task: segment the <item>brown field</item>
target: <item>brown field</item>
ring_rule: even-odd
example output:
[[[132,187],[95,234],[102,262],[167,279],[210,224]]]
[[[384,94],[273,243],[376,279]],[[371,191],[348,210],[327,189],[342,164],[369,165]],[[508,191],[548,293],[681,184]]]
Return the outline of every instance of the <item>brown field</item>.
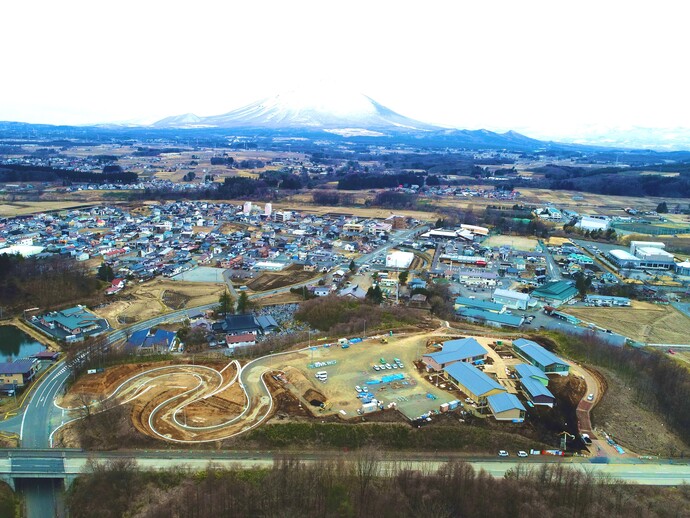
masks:
[[[593,323],[603,328],[608,329],[643,343],[688,343],[688,335],[690,335],[690,318],[669,305],[659,305],[634,301],[632,307],[628,308],[589,307],[581,308],[565,307],[563,311],[587,322]]]
[[[167,313],[175,309],[198,306],[216,302],[225,288],[225,284],[204,283],[177,281],[162,278],[158,278],[142,284],[131,284],[127,286],[120,296],[104,307],[100,308],[95,311],[98,315],[107,318],[112,327],[116,328]]]
[[[315,272],[304,271],[301,265],[293,265],[279,272],[265,272],[260,274],[247,285],[248,288],[255,292],[271,290],[306,281],[319,274]]]
[[[534,251],[538,241],[534,238],[521,236],[497,235],[493,235],[481,243],[485,246],[497,247],[505,245],[509,245],[518,250],[529,251]]]
[[[79,207],[97,205],[101,202],[94,201],[92,202],[74,201],[32,201],[30,202],[0,202],[0,216],[5,217],[10,217],[51,211],[62,210]]]
[[[520,202],[539,205],[552,203],[560,208],[575,210],[579,212],[585,211],[594,214],[606,214],[613,210],[622,210],[627,207],[633,207],[643,210],[655,210],[659,203],[666,200],[662,198],[646,197],[613,196],[587,193],[576,191],[555,191],[543,189],[520,188],[521,195]],[[573,196],[583,197],[583,200],[573,200]]]

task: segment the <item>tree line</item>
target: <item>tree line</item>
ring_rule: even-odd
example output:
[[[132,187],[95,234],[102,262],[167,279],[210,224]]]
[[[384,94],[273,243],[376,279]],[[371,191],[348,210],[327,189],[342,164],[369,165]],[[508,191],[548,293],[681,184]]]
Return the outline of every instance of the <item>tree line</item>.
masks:
[[[412,470],[400,466],[392,473],[387,473],[380,454],[365,449],[331,461],[301,462],[289,456],[276,460],[270,469],[222,469],[210,464],[204,471],[190,472],[181,468],[161,471],[142,471],[130,459],[115,460],[105,464],[92,462],[90,473],[78,477],[67,492],[66,503],[73,518],[98,516],[104,518],[135,516],[146,518],[197,518],[277,516],[324,517],[404,517],[467,518],[491,516],[495,518],[585,516],[594,518],[635,516],[639,518],[686,516],[690,509],[690,491],[687,486],[677,488],[634,486],[568,467],[544,465],[534,468],[519,467],[509,470],[504,478],[495,478],[482,471],[477,471],[469,464],[457,461],[447,463],[436,469]]]
[[[5,311],[13,309],[18,310],[28,307],[54,308],[67,303],[75,303],[93,296],[100,288],[100,282],[92,276],[86,267],[72,258],[58,255],[41,258],[35,257],[25,258],[18,254],[0,254],[0,305],[4,306]]]
[[[663,415],[669,422],[680,439],[690,446],[690,371],[662,352],[631,347],[615,347],[598,338],[594,333],[582,335],[559,335],[560,344],[570,356],[613,371],[620,375],[626,384],[634,390],[647,407]]]
[[[34,166],[14,164],[2,164],[0,168],[0,182],[55,182],[59,181],[66,185],[73,183],[96,183],[129,184],[138,182],[138,174],[131,172],[123,172],[119,166],[105,166],[103,172],[87,172],[61,169],[45,166]],[[112,170],[108,168],[117,168]]]

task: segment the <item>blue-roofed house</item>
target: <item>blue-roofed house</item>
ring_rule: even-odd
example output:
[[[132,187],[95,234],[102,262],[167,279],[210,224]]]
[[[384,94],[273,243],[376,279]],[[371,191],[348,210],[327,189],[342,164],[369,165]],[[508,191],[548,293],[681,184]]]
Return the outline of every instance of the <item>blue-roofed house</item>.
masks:
[[[172,331],[168,331],[161,329],[154,329],[147,329],[136,331],[129,337],[126,343],[127,346],[137,348],[140,352],[161,351],[167,351],[171,349],[176,337],[176,333]]]
[[[558,374],[564,376],[568,375],[570,365],[537,343],[523,338],[521,338],[513,341],[513,349],[517,355],[529,363],[538,368],[547,374]]]
[[[555,396],[547,389],[548,377],[540,369],[532,365],[522,364],[518,364],[514,367],[521,383],[524,395],[535,405],[541,405],[551,407],[555,404]]]
[[[8,362],[0,363],[0,384],[15,387],[22,387],[31,381],[34,377],[36,373],[38,363],[35,358],[26,358]]]
[[[504,393],[495,394],[487,397],[487,404],[495,419],[501,421],[509,421],[517,423],[523,422],[526,414],[526,410],[518,398],[514,394],[503,392]]]
[[[496,327],[511,327],[516,328],[523,324],[524,318],[523,316],[503,313],[496,313],[479,309],[467,308],[462,307],[457,310],[457,315],[476,323],[490,325]]]
[[[425,364],[428,371],[442,371],[449,365],[458,361],[474,363],[487,360],[488,351],[475,339],[470,337],[462,339],[452,340],[444,342],[441,351],[423,355],[422,360]]]
[[[480,406],[484,405],[488,396],[505,392],[507,390],[495,380],[469,363],[461,362],[455,362],[447,367],[444,371],[447,378],[452,382],[456,384],[458,388]]]

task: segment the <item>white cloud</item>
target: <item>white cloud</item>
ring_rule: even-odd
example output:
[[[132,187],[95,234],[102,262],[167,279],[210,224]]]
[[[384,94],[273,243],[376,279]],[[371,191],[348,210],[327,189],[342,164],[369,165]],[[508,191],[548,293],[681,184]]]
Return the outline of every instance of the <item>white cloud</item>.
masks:
[[[680,3],[509,1],[477,2],[329,2],[319,1],[185,2],[131,1],[112,2],[35,0],[2,3],[0,17],[6,22],[0,35],[3,75],[0,85],[0,120],[60,123],[82,123],[155,118],[188,112],[204,115],[218,114],[303,83],[322,79],[346,83],[405,115],[450,126],[497,129],[518,128],[541,136],[564,135],[592,125],[689,126],[690,108],[685,91],[684,6]]]

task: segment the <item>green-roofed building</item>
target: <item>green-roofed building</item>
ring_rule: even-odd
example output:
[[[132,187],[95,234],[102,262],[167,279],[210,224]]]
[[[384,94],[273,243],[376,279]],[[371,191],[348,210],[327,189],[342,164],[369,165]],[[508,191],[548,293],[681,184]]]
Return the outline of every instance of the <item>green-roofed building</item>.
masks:
[[[574,298],[578,295],[578,290],[576,289],[571,281],[558,280],[549,282],[534,290],[531,294],[532,297],[540,300],[552,306],[559,306],[566,303]]]

